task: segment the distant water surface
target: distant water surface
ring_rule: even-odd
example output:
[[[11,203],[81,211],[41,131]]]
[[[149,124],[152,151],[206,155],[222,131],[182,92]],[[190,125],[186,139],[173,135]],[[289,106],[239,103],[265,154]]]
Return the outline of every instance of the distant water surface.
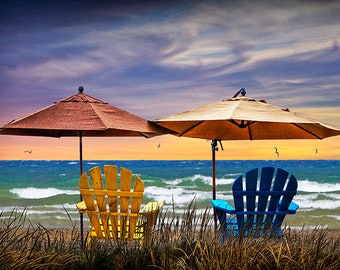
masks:
[[[20,212],[26,209],[27,218],[34,223],[40,223],[47,227],[69,227],[78,222],[79,218],[75,205],[79,200],[78,182],[79,174],[79,161],[0,161],[0,205],[1,219],[9,216],[14,208]],[[289,225],[300,226],[330,225],[331,227],[340,229],[340,160],[328,160],[242,161],[217,161],[216,166],[217,198],[231,200],[231,184],[238,175],[254,167],[271,166],[284,168],[295,175],[298,180],[298,193],[293,200],[301,206],[298,212],[294,217],[289,217],[285,220]],[[209,207],[212,196],[211,177],[211,161],[207,160],[134,160],[130,161],[112,160],[103,161],[87,160],[84,164],[84,171],[88,171],[91,167],[109,164],[125,167],[140,175],[145,184],[145,195],[143,199],[143,203],[150,201],[161,201],[165,203],[164,209],[173,211],[173,205],[176,211],[180,213],[187,209],[190,203],[194,200],[199,212]]]

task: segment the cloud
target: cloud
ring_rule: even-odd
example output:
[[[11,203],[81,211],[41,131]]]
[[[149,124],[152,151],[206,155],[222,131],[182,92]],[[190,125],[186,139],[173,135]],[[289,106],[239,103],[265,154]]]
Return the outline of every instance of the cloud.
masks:
[[[109,0],[98,3],[91,1],[57,1],[51,6],[42,1],[33,1],[29,5],[24,1],[20,4],[9,1],[1,4],[5,15],[0,22],[0,32],[4,38],[0,38],[0,82],[5,88],[0,90],[1,110],[9,113],[13,111],[10,107],[20,102],[12,97],[22,96],[22,102],[28,102],[38,107],[75,93],[78,85],[83,85],[87,93],[148,118],[155,118],[230,97],[241,87],[246,87],[250,96],[257,98],[266,98],[269,102],[292,107],[335,106],[340,97],[338,67],[340,62],[338,45],[340,41],[340,21],[338,17],[340,5],[337,1],[285,1],[263,1],[254,3],[247,1],[181,1],[163,4],[149,0],[143,5],[133,1],[128,4],[112,4]]]
[[[281,1],[277,0],[251,1],[242,0],[202,1],[110,1],[62,0],[54,1],[32,0],[12,0],[0,2],[0,123],[4,124],[11,120],[35,111],[67,96],[77,93],[79,84],[84,86],[86,93],[147,119],[154,119],[229,98],[241,87],[245,87],[249,96],[258,99],[265,99],[271,104],[311,116],[339,127],[340,74],[339,70],[340,62],[339,50],[340,36],[340,3],[336,1]],[[192,140],[163,136],[164,142],[168,140],[170,152],[164,153],[163,158],[178,158],[178,152],[187,153],[188,159],[193,157],[190,151],[205,152],[196,156],[210,158],[209,147],[200,141],[194,145]],[[242,157],[254,158],[248,153],[241,153],[242,145],[249,150],[250,141],[241,144],[227,144],[228,151],[221,152],[219,158]],[[18,144],[25,148],[27,137],[22,142],[17,138],[3,139],[1,144],[14,153],[7,158],[15,158]],[[329,157],[337,157],[336,138],[328,140],[318,148]],[[59,155],[53,152],[53,157],[65,158],[64,138],[58,147]],[[297,153],[286,158],[301,158],[300,142],[290,147]],[[92,158],[99,152],[99,141],[94,138]],[[126,147],[116,155],[120,157],[124,156],[127,144],[117,140],[118,144]],[[45,153],[42,138],[34,143]],[[78,153],[68,147],[68,153]],[[47,158],[45,154],[36,158]],[[144,139],[139,147],[144,147]],[[72,140],[73,147],[78,145]]]

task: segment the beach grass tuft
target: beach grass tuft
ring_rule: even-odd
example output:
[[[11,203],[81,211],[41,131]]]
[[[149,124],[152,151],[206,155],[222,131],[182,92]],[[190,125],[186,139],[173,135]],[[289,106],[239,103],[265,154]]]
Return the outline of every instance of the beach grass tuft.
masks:
[[[285,236],[280,238],[258,237],[231,237],[222,242],[219,233],[216,229],[211,209],[207,208],[205,212],[199,214],[193,201],[188,207],[184,214],[179,215],[174,211],[161,211],[158,218],[157,223],[152,233],[146,236],[143,242],[137,241],[119,241],[105,240],[97,241],[95,248],[80,248],[80,241],[79,232],[75,223],[72,229],[48,229],[40,224],[31,224],[26,215],[26,211],[20,213],[14,209],[9,217],[3,218],[0,213],[0,269],[146,269],[272,269],[340,269],[340,232],[329,230],[323,227],[311,229],[302,228],[298,229],[284,228]]]

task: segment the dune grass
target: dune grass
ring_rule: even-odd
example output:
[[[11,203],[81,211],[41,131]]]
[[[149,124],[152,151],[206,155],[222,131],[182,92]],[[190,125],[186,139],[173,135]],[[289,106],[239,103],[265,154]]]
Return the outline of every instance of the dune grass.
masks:
[[[173,212],[161,212],[155,229],[142,244],[137,241],[98,241],[95,249],[80,249],[80,237],[75,225],[72,230],[46,229],[40,224],[31,224],[25,214],[14,210],[9,218],[0,217],[0,269],[163,269],[289,269],[340,269],[340,232],[319,228],[313,230],[285,228],[285,237],[280,239],[273,238],[231,237],[222,243],[214,225],[211,209],[207,209],[203,214],[198,214],[193,202],[183,215],[178,215]]]

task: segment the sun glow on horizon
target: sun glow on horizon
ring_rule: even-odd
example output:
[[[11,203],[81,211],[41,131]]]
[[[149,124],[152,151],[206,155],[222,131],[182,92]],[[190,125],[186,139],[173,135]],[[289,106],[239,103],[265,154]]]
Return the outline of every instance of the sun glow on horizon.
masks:
[[[211,159],[211,146],[210,141],[201,139],[181,138],[170,135],[166,135],[148,139],[140,138],[83,138],[83,160],[183,160],[207,160]],[[340,159],[340,136],[318,140],[284,140],[230,141],[222,141],[223,151],[220,147],[216,154],[216,159],[223,160],[248,160],[252,159],[263,160],[271,159],[275,160],[298,159]],[[9,136],[0,136],[0,142],[1,160],[79,160],[79,138],[57,138]],[[278,150],[279,155],[275,151],[275,146]]]

